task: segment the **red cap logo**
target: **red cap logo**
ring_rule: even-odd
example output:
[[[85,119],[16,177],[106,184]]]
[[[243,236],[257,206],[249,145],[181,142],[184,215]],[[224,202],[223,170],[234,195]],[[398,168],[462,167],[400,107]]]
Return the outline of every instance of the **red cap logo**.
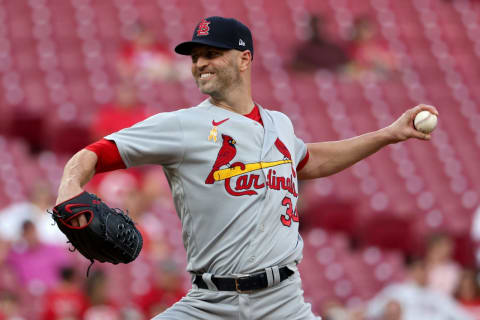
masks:
[[[201,19],[203,20],[199,23],[197,31],[197,36],[201,36],[208,35],[209,33],[210,28],[209,27],[210,22],[204,19]]]

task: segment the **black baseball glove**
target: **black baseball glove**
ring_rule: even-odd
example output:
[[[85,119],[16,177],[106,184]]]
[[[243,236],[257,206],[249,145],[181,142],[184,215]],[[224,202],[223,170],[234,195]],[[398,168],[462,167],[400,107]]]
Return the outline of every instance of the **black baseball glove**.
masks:
[[[67,237],[72,246],[93,263],[96,260],[100,262],[109,262],[114,264],[131,262],[136,259],[142,248],[143,240],[141,235],[131,218],[120,209],[113,209],[109,207],[93,194],[85,191],[71,199],[56,205],[51,213],[53,218],[60,229]],[[86,215],[87,225],[79,227],[71,225],[71,220],[82,214]]]

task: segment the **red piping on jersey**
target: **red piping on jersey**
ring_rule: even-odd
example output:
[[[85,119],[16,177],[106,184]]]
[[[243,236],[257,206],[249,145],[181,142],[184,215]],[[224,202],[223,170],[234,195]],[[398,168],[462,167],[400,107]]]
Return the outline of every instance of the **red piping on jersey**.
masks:
[[[307,164],[309,157],[309,151],[307,150],[305,157],[301,160],[297,167],[297,172],[301,171],[305,166]]]
[[[256,104],[249,114],[244,115],[244,116],[249,118],[260,123],[263,127],[263,123],[258,106]],[[307,152],[304,158],[301,160],[296,169],[297,172],[301,170],[307,164],[309,157],[309,153],[307,149]]]
[[[114,141],[103,139],[99,140],[84,148],[93,152],[97,155],[98,159],[95,167],[96,173],[100,173],[120,169],[125,169],[126,167],[121,157],[118,149]]]

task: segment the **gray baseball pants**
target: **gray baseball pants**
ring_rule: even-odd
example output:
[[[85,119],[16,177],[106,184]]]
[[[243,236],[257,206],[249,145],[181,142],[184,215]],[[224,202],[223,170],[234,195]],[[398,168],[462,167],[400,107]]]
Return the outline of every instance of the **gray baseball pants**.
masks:
[[[195,284],[185,297],[161,314],[158,315],[151,320],[321,320],[321,318],[315,316],[312,312],[310,304],[304,301],[300,276],[298,271],[295,267],[295,273],[285,280],[280,283],[268,288],[252,293],[246,294],[229,291],[218,291],[207,289],[199,289]]]

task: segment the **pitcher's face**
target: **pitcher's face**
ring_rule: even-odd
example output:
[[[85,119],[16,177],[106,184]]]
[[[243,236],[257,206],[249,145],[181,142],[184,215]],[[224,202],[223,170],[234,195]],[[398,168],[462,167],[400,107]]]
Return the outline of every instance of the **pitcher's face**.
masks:
[[[192,74],[200,91],[205,94],[209,95],[213,97],[224,96],[227,90],[240,82],[240,73],[235,50],[228,50],[207,46],[198,46],[192,50]]]

